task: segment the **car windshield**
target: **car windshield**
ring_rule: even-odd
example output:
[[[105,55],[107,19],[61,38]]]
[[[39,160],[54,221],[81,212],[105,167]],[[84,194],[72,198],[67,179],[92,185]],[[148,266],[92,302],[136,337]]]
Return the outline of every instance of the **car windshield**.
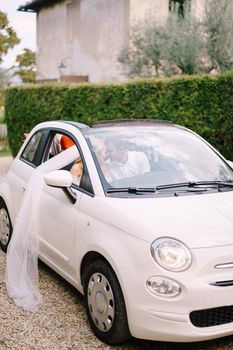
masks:
[[[163,185],[191,182],[208,181],[233,182],[233,172],[229,165],[216,153],[201,138],[185,129],[173,126],[163,125],[154,125],[140,125],[142,126],[130,125],[90,128],[85,134],[97,163],[98,168],[106,188],[110,189],[119,188],[147,188],[147,190]]]

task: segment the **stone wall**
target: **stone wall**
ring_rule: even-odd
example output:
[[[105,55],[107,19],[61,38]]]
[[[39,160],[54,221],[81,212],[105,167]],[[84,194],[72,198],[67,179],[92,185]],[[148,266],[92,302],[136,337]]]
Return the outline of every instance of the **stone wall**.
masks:
[[[42,9],[39,13],[37,19],[37,41],[38,45],[37,60],[37,80],[59,79],[59,71],[58,67],[62,62],[66,67],[64,74],[70,76],[74,75],[89,77],[89,81],[95,82],[104,81],[125,80],[121,73],[121,68],[117,61],[117,56],[122,46],[126,34],[129,27],[129,6],[128,0],[76,0],[69,3],[64,2],[53,7]]]
[[[65,2],[61,4],[58,4],[52,7],[42,9],[37,16],[37,80],[42,80],[57,79],[59,76],[59,72],[58,67],[62,59],[66,58],[69,54],[69,50],[67,36],[67,14]]]

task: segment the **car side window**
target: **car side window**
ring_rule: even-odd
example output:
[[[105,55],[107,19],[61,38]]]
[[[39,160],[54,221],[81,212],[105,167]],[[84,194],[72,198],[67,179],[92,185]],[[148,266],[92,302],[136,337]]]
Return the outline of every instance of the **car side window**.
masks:
[[[55,133],[53,136],[49,149],[48,153],[48,157],[49,159],[55,156],[61,152],[62,150],[60,141],[62,136],[63,135],[59,133]]]
[[[73,146],[77,147],[77,146],[74,141],[71,137],[61,132],[57,132],[52,134],[52,138],[51,138],[47,155],[47,159],[54,157],[58,154]],[[66,164],[68,165],[63,169],[70,171],[71,174],[73,178],[73,184],[74,184],[80,187],[81,180],[83,172],[83,162],[81,159],[80,153],[79,152],[77,148],[77,150],[77,157],[75,161],[70,164]],[[46,158],[43,160],[46,161]]]
[[[73,178],[73,185],[74,185],[88,192],[94,194],[93,189],[87,168],[81,152],[79,147],[76,143],[71,137],[64,134],[55,134],[53,141],[58,139],[60,144],[59,147],[61,153],[63,151],[70,147],[74,147],[74,145],[77,149],[77,157],[74,162],[73,162],[65,167],[66,170],[70,171],[71,174]],[[55,148],[58,149],[58,147]],[[51,152],[51,147],[50,150]]]
[[[43,130],[35,133],[31,138],[27,144],[21,155],[21,159],[22,159],[33,165],[37,167],[42,163],[46,162],[50,158],[54,157],[68,148],[73,146],[77,147],[77,157],[74,162],[66,165],[63,169],[68,171],[72,174],[73,180],[73,185],[74,185],[88,192],[93,193],[93,190],[88,172],[88,171],[85,165],[84,166],[85,162],[82,158],[82,154],[80,154],[79,148],[74,139],[66,134],[60,131]]]
[[[45,131],[38,131],[32,136],[24,150],[21,156],[21,158],[22,158],[27,161],[36,166],[40,165],[41,161],[41,157],[42,151],[40,146],[42,142]]]
[[[65,135],[64,134],[61,138],[60,142],[62,151],[70,147],[76,147],[77,149],[77,157],[74,162],[73,162],[67,166],[67,170],[69,170],[73,178],[73,184],[79,186],[77,187],[81,187],[81,183],[83,172],[83,168],[84,168],[82,159],[79,151],[77,147],[72,139],[69,139],[69,137]]]

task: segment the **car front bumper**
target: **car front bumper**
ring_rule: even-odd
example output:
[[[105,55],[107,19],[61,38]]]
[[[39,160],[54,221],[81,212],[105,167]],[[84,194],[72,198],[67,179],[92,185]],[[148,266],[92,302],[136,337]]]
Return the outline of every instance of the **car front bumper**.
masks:
[[[180,314],[176,313],[142,309],[136,308],[138,309],[131,310],[135,317],[133,323],[130,324],[131,333],[134,337],[143,339],[160,341],[177,342],[192,342],[213,339],[233,334],[233,323],[224,324],[219,326],[200,328],[193,326],[190,321],[189,314]],[[136,321],[140,319],[140,323]]]
[[[123,292],[125,297],[129,326],[131,333],[134,337],[151,340],[182,342],[191,342],[212,339],[233,334],[233,268],[216,269],[216,265],[221,264],[228,264],[233,261],[233,246],[221,247],[192,249],[193,261],[191,268],[184,272],[175,273],[164,270],[152,260],[149,264],[135,266],[126,268],[121,271],[121,276],[123,280]],[[176,297],[168,297],[158,296],[151,293],[146,286],[146,282],[150,276],[162,276],[173,279],[180,284],[182,290],[180,295]],[[232,284],[220,286],[215,283],[225,281],[232,281]]]

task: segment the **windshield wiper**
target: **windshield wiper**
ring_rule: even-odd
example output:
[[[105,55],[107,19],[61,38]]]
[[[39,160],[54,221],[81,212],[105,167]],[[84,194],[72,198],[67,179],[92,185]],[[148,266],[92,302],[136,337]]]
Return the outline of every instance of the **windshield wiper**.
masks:
[[[156,190],[159,190],[177,188],[184,187],[193,188],[201,186],[205,186],[204,188],[210,187],[212,188],[229,187],[233,187],[233,182],[228,181],[222,182],[224,181],[219,181],[215,180],[217,181],[193,181],[181,183],[168,184],[164,185],[160,185],[156,187]]]
[[[155,188],[147,188],[131,187],[126,187],[116,188],[112,187],[114,188],[109,188],[105,191],[108,193],[124,192],[129,193],[142,193],[144,192],[149,193],[153,193],[155,192]]]
[[[105,191],[108,193],[115,193],[119,192],[132,193],[138,194],[136,193],[155,193],[156,191],[169,189],[186,187],[189,191],[193,192],[206,191],[208,187],[209,188],[215,188],[219,189],[221,187],[232,187],[233,189],[233,182],[227,181],[226,182],[220,181],[188,181],[190,182],[176,183],[172,184],[160,185],[155,188],[151,187],[145,188],[147,187],[118,187],[120,188],[115,187],[109,188]]]

